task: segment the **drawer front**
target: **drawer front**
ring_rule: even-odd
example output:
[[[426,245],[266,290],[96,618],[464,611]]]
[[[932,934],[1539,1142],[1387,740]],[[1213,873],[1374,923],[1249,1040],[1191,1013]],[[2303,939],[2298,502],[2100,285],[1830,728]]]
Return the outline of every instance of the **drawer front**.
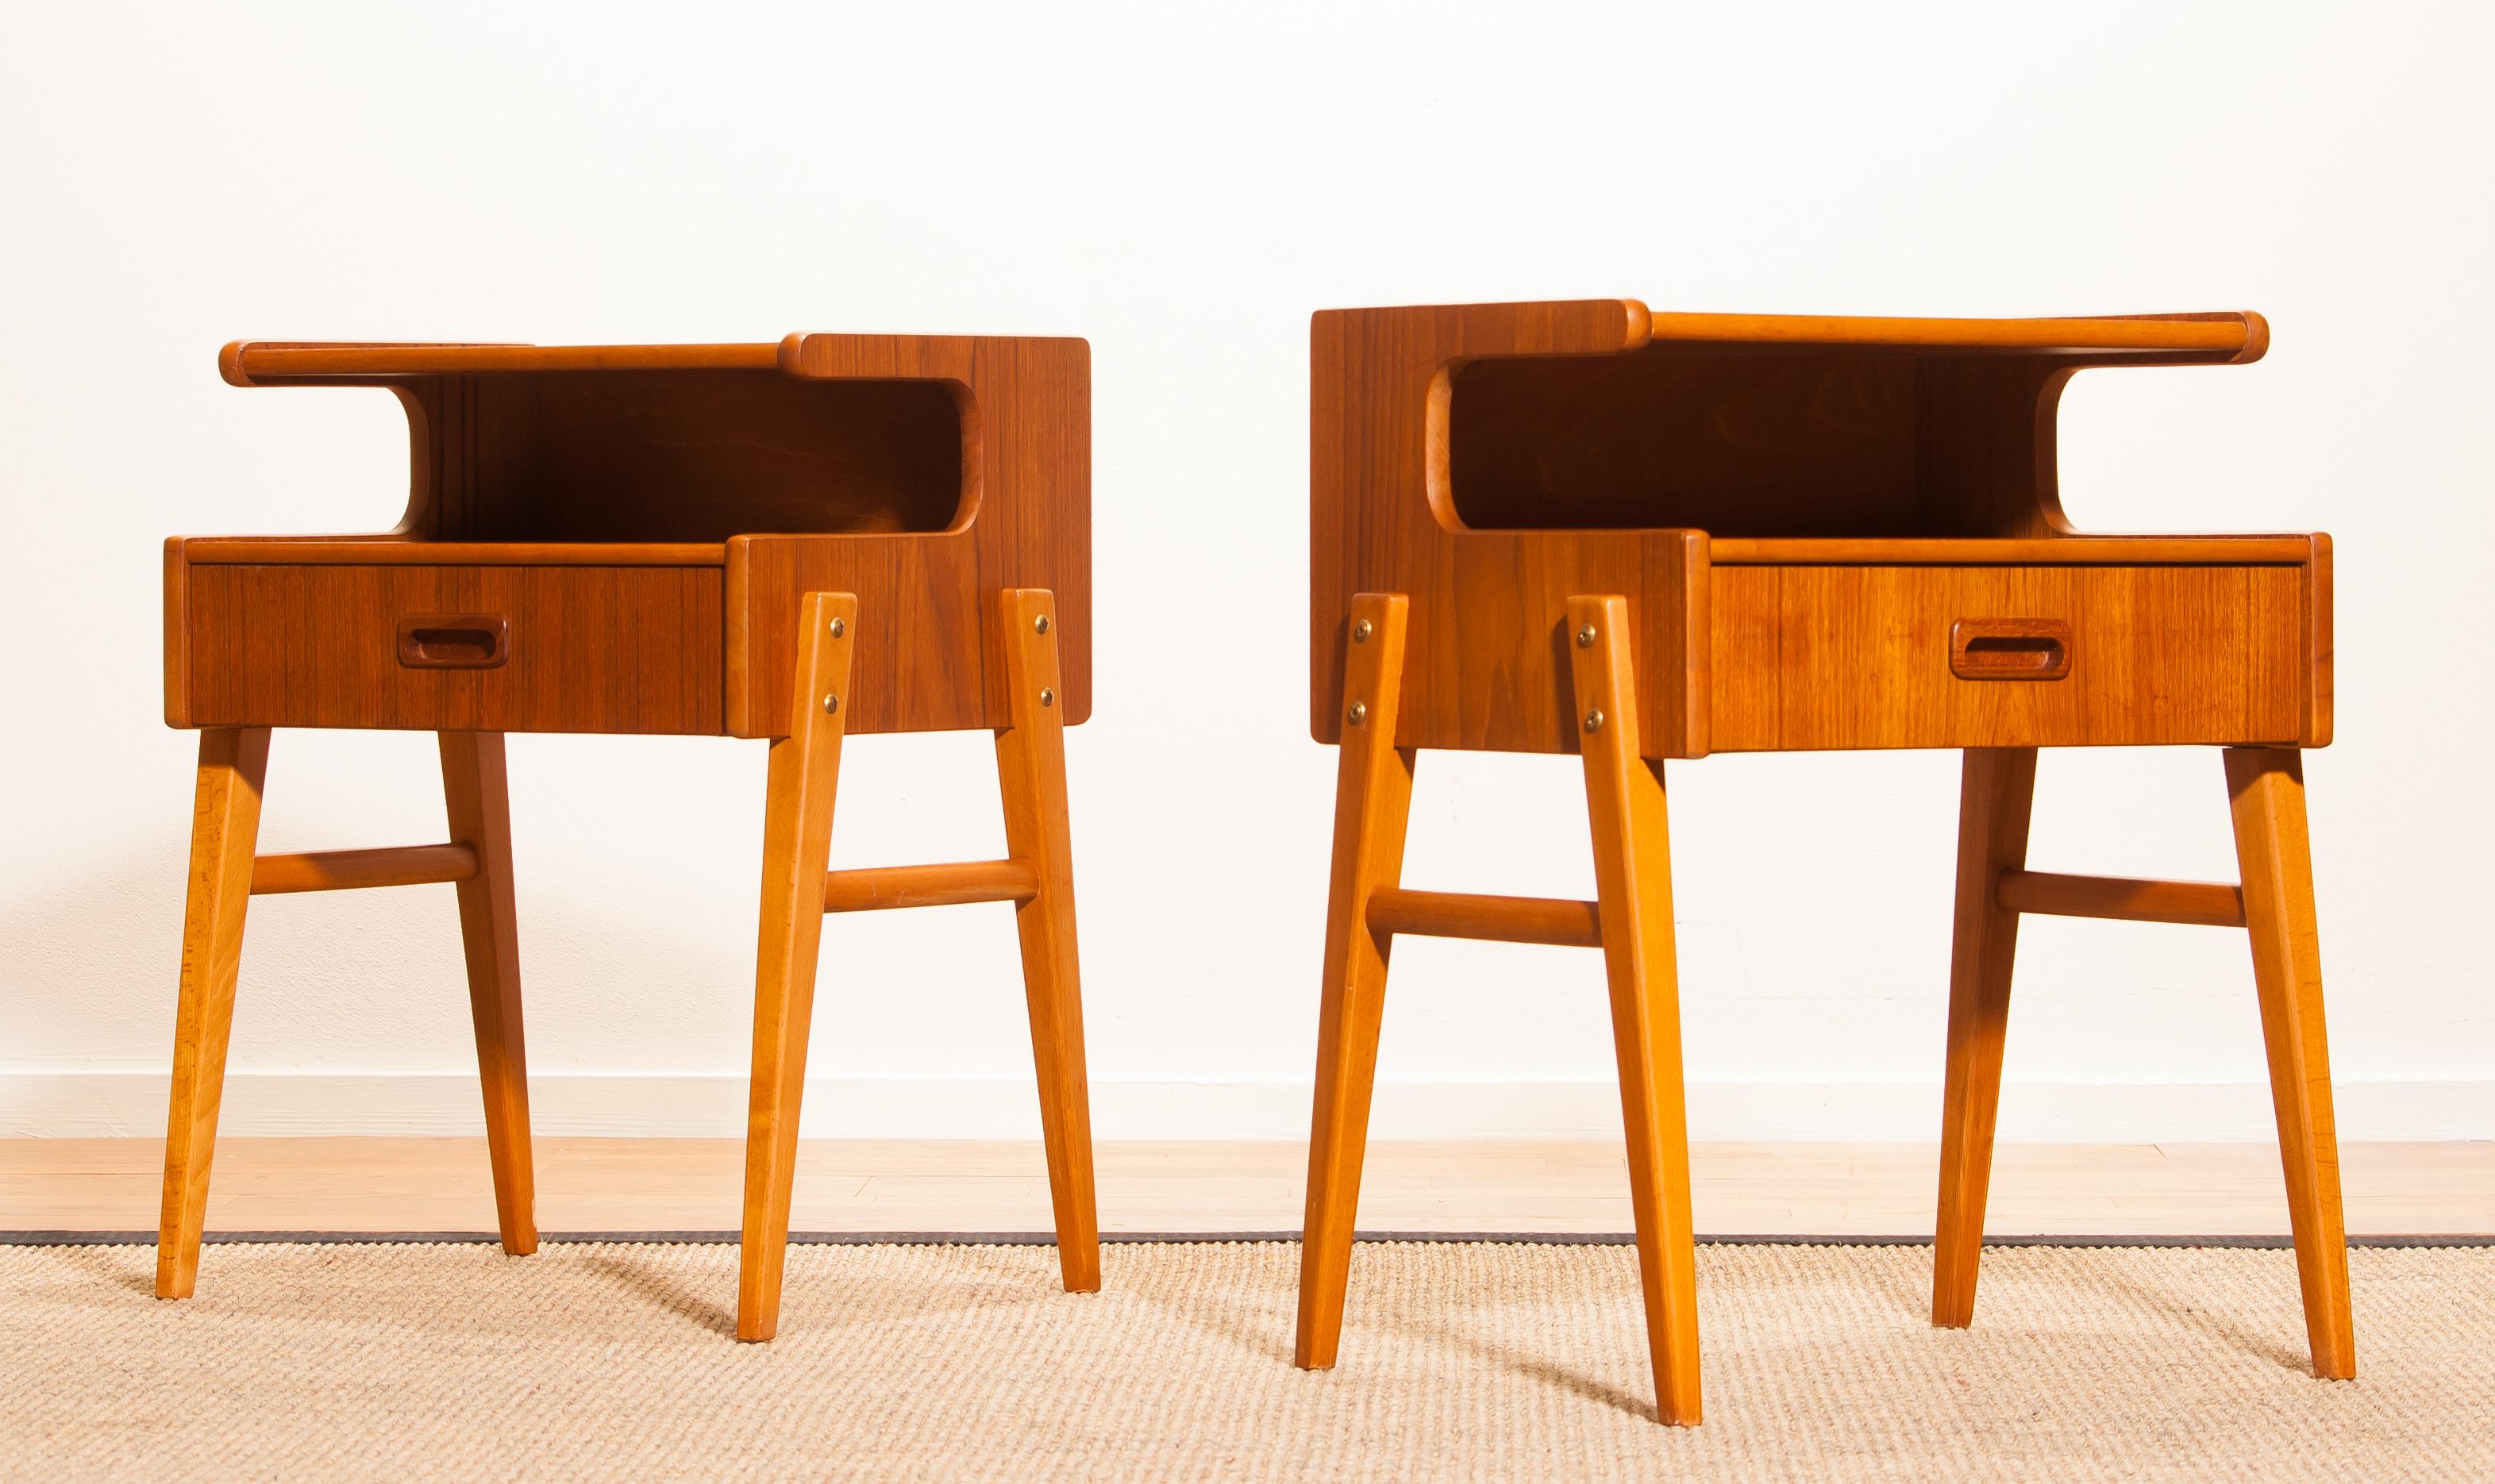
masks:
[[[1713,751],[1958,746],[2295,742],[2301,735],[2315,670],[2303,567],[2284,565],[2054,566],[1746,565],[1711,571],[1710,742]]]
[[[193,563],[184,599],[190,724],[604,733],[718,734],[722,729],[722,581],[718,567],[356,565]]]

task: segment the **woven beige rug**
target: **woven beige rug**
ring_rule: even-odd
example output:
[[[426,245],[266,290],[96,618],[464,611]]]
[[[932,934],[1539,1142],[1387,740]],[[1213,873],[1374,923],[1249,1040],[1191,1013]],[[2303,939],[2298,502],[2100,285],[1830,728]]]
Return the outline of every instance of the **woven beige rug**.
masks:
[[[1340,1370],[1312,1375],[1290,1367],[1297,1248],[1265,1243],[1112,1245],[1100,1295],[1059,1292],[1048,1248],[807,1246],[790,1252],[782,1339],[747,1347],[729,1339],[736,1255],[731,1246],[566,1245],[518,1260],[478,1245],[227,1245],[206,1252],[195,1301],[153,1299],[151,1250],[132,1247],[0,1249],[0,1477],[30,1480],[480,1479],[1711,1480],[2475,1479],[2495,1476],[2495,1249],[2358,1250],[2352,1255],[2361,1379],[2330,1384],[2305,1376],[2292,1256],[2276,1250],[2005,1249],[1988,1253],[1977,1329],[1937,1333],[1925,1323],[1927,1248],[1712,1246],[1699,1256],[1708,1424],[1688,1432],[1654,1425],[1630,1248],[1401,1242],[1359,1249]]]

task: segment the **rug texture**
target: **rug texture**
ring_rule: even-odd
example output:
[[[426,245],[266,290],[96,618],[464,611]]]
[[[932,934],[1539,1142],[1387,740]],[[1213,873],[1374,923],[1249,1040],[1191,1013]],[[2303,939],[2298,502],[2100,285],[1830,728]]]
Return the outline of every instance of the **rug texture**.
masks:
[[[736,1254],[728,1245],[557,1244],[524,1259],[474,1245],[226,1245],[206,1251],[195,1300],[155,1301],[149,1248],[0,1249],[0,1478],[48,1481],[842,1479],[941,1480],[1834,1480],[2456,1479],[2495,1477],[2495,1249],[2358,1250],[2352,1254],[2360,1379],[2322,1383],[2307,1376],[2292,1255],[2282,1251],[2009,1248],[1987,1253],[1976,1328],[1936,1332],[1926,1323],[1928,1248],[1716,1246],[1699,1252],[1707,1423],[1688,1431],[1654,1424],[1633,1248],[1411,1242],[1359,1248],[1340,1368],[1308,1374],[1291,1367],[1297,1247],[1277,1242],[1111,1245],[1100,1294],[1060,1292],[1050,1248],[806,1246],[789,1252],[781,1339],[759,1347],[731,1340]]]

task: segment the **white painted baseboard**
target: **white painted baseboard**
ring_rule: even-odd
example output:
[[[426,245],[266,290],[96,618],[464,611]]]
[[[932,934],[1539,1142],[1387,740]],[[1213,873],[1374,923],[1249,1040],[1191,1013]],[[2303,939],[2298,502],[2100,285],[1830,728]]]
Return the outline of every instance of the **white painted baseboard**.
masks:
[[[232,1136],[427,1136],[481,1133],[480,1100],[469,1075],[235,1073],[227,1081],[220,1131]],[[2029,1084],[2005,1087],[1999,1136],[2012,1142],[2158,1142],[2268,1140],[2274,1136],[2267,1091],[2262,1084]],[[1690,1088],[1690,1132],[1697,1140],[1922,1142],[1938,1138],[1941,1095],[1937,1083],[1698,1083]],[[1376,1092],[1371,1134],[1376,1138],[1618,1137],[1617,1095],[1610,1082],[1383,1083]],[[809,1137],[1036,1137],[1036,1098],[1028,1079],[809,1079],[803,1128]],[[698,1075],[549,1075],[532,1077],[533,1125],[545,1136],[742,1136],[747,1091],[743,1077]],[[1099,1081],[1092,1089],[1096,1138],[1305,1139],[1309,1122],[1309,1084]],[[0,1136],[161,1136],[169,1079],[162,1074],[0,1071]],[[2339,1134],[2347,1141],[2480,1139],[2495,1136],[2495,1078],[2339,1082],[2336,1094]]]

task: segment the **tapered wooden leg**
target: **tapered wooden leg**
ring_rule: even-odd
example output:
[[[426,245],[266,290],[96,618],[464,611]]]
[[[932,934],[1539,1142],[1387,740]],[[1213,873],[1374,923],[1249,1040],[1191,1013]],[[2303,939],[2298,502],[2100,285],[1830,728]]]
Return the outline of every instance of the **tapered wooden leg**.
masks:
[[[1371,892],[1400,884],[1415,762],[1414,751],[1395,746],[1409,600],[1402,594],[1358,594],[1350,605],[1343,725],[1340,745],[1309,1176],[1306,1196],[1295,1363],[1304,1368],[1330,1368],[1336,1363],[1353,1242],[1390,945],[1369,929],[1365,912]]]
[[[1009,855],[1031,866],[1039,888],[1016,912],[1063,1282],[1067,1291],[1097,1291],[1101,1283],[1079,976],[1054,599],[1046,590],[1010,590],[1001,594],[1000,615],[1011,726],[997,733],[996,747]]]
[[[270,741],[267,728],[203,730],[198,767],[161,1213],[156,1292],[160,1298],[187,1298],[194,1291]]]
[[[2003,871],[2024,867],[2037,763],[2035,748],[1970,748],[1963,760],[1931,1322],[1945,1327],[1966,1327],[1973,1318],[2019,915],[1999,905],[1996,887]]]
[[[1611,998],[1635,1221],[1659,1421],[1695,1426],[1702,1418],[1693,1234],[1665,790],[1661,762],[1645,758],[1640,744],[1636,683],[1624,597],[1581,595],[1568,601],[1568,625],[1596,873],[1599,921]]]
[[[473,848],[478,864],[475,875],[456,887],[501,1240],[507,1254],[525,1255],[537,1251],[528,1084],[517,944],[504,734],[488,732],[441,732],[438,736],[450,837]]]
[[[2314,1374],[2323,1378],[2352,1378],[2356,1370],[2347,1256],[2300,753],[2296,749],[2237,747],[2226,750],[2225,762],[2256,981]]]
[[[802,599],[790,732],[770,744],[737,1330],[739,1340],[763,1341],[776,1335],[812,1005],[817,967],[831,829],[855,620],[855,599],[851,594],[809,593]]]

